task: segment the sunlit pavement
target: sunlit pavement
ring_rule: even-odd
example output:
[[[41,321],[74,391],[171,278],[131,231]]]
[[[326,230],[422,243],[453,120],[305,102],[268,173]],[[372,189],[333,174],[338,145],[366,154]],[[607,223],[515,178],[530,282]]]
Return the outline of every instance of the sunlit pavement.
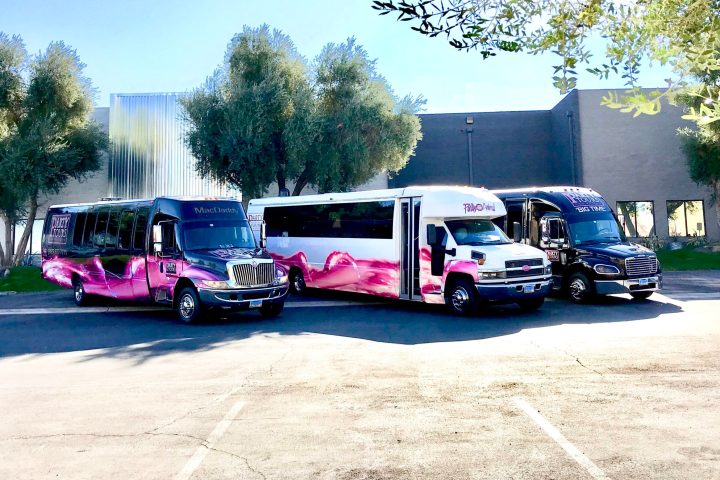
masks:
[[[154,311],[0,316],[0,478],[134,478],[246,478],[433,479],[720,478],[720,300],[682,300],[657,294],[652,301],[635,302],[621,296],[583,307],[553,298],[536,314],[522,314],[513,307],[494,308],[477,317],[458,319],[435,307],[399,303],[354,305],[354,297],[320,295],[303,301],[343,301],[353,306],[287,308],[279,319],[267,321],[251,312],[197,327],[179,325],[170,312]],[[42,297],[14,296],[11,305],[0,299],[1,309],[72,307],[71,299],[54,294]]]

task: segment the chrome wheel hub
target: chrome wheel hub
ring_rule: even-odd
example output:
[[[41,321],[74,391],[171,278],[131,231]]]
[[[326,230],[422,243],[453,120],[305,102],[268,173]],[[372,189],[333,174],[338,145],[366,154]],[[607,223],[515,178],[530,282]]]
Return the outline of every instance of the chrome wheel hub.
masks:
[[[293,284],[295,291],[300,292],[304,290],[305,288],[305,283],[303,278],[302,275],[298,274],[294,276],[294,280]]]
[[[453,292],[451,299],[452,304],[455,309],[459,311],[463,311],[468,305],[471,298],[465,288],[461,287],[457,287]]]
[[[77,284],[75,288],[75,298],[77,302],[80,302],[82,299],[84,293],[83,288],[81,284]]]
[[[195,304],[194,300],[192,296],[186,293],[180,300],[179,309],[180,313],[183,318],[190,318],[194,312],[195,308]]]
[[[584,295],[587,289],[587,287],[582,280],[578,278],[571,283],[569,288],[571,296],[576,299],[581,299]]]

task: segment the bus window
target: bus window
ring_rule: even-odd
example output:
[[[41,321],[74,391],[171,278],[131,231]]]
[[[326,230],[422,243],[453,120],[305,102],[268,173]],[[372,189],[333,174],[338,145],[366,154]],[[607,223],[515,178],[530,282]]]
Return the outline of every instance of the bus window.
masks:
[[[82,246],[83,242],[83,233],[85,226],[87,216],[88,216],[86,212],[80,212],[76,214],[76,215],[73,233],[73,240],[72,242],[73,246],[78,247]]]
[[[128,250],[131,245],[132,231],[133,223],[135,216],[135,212],[131,210],[124,210],[121,215],[120,219],[117,248],[123,250]]]
[[[103,248],[105,244],[105,239],[107,231],[109,213],[110,213],[109,209],[103,209],[98,212],[98,216],[93,237],[93,245],[97,247]]]
[[[97,217],[97,213],[94,211],[92,211],[87,214],[87,219],[85,225],[83,236],[83,245],[87,247],[93,247],[93,239],[96,222]]]
[[[133,240],[133,249],[136,250],[145,251],[146,247],[146,236],[149,211],[149,207],[143,207],[138,209]]]
[[[121,211],[113,209],[110,212],[107,230],[105,238],[105,248],[113,248],[117,247],[118,231]]]

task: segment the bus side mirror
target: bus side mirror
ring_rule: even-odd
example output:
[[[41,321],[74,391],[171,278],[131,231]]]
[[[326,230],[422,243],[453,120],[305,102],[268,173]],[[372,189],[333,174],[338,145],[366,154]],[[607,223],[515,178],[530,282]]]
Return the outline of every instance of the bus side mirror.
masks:
[[[261,223],[260,230],[260,248],[265,249],[267,245],[267,239],[266,224],[264,221]]]
[[[542,248],[562,248],[567,240],[563,237],[562,228],[562,224],[560,218],[554,217],[542,217],[540,220],[540,239],[539,246]]]
[[[437,245],[437,239],[436,226],[433,224],[429,224],[426,226],[427,244],[431,246]]]
[[[153,234],[153,239],[154,253],[158,253],[162,252],[162,226],[158,224],[159,225],[154,225],[152,230]]]
[[[522,240],[522,236],[521,225],[519,222],[513,222],[513,239],[516,243],[521,241]]]

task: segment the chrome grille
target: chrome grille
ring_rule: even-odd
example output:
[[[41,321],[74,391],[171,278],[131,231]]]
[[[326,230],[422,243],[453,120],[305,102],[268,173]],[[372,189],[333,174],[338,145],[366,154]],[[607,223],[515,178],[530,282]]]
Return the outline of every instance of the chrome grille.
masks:
[[[525,265],[532,266],[530,267],[537,266],[543,266],[543,261],[541,257],[536,259],[532,259],[510,260],[506,261],[505,264],[506,268],[521,268]]]
[[[629,258],[625,260],[626,268],[627,276],[641,276],[654,275],[658,269],[658,262],[656,256],[649,256],[645,257],[639,257]]]
[[[234,279],[237,285],[244,287],[252,287],[272,284],[275,279],[275,272],[274,263],[257,263],[255,267],[250,263],[233,264],[232,269]]]

